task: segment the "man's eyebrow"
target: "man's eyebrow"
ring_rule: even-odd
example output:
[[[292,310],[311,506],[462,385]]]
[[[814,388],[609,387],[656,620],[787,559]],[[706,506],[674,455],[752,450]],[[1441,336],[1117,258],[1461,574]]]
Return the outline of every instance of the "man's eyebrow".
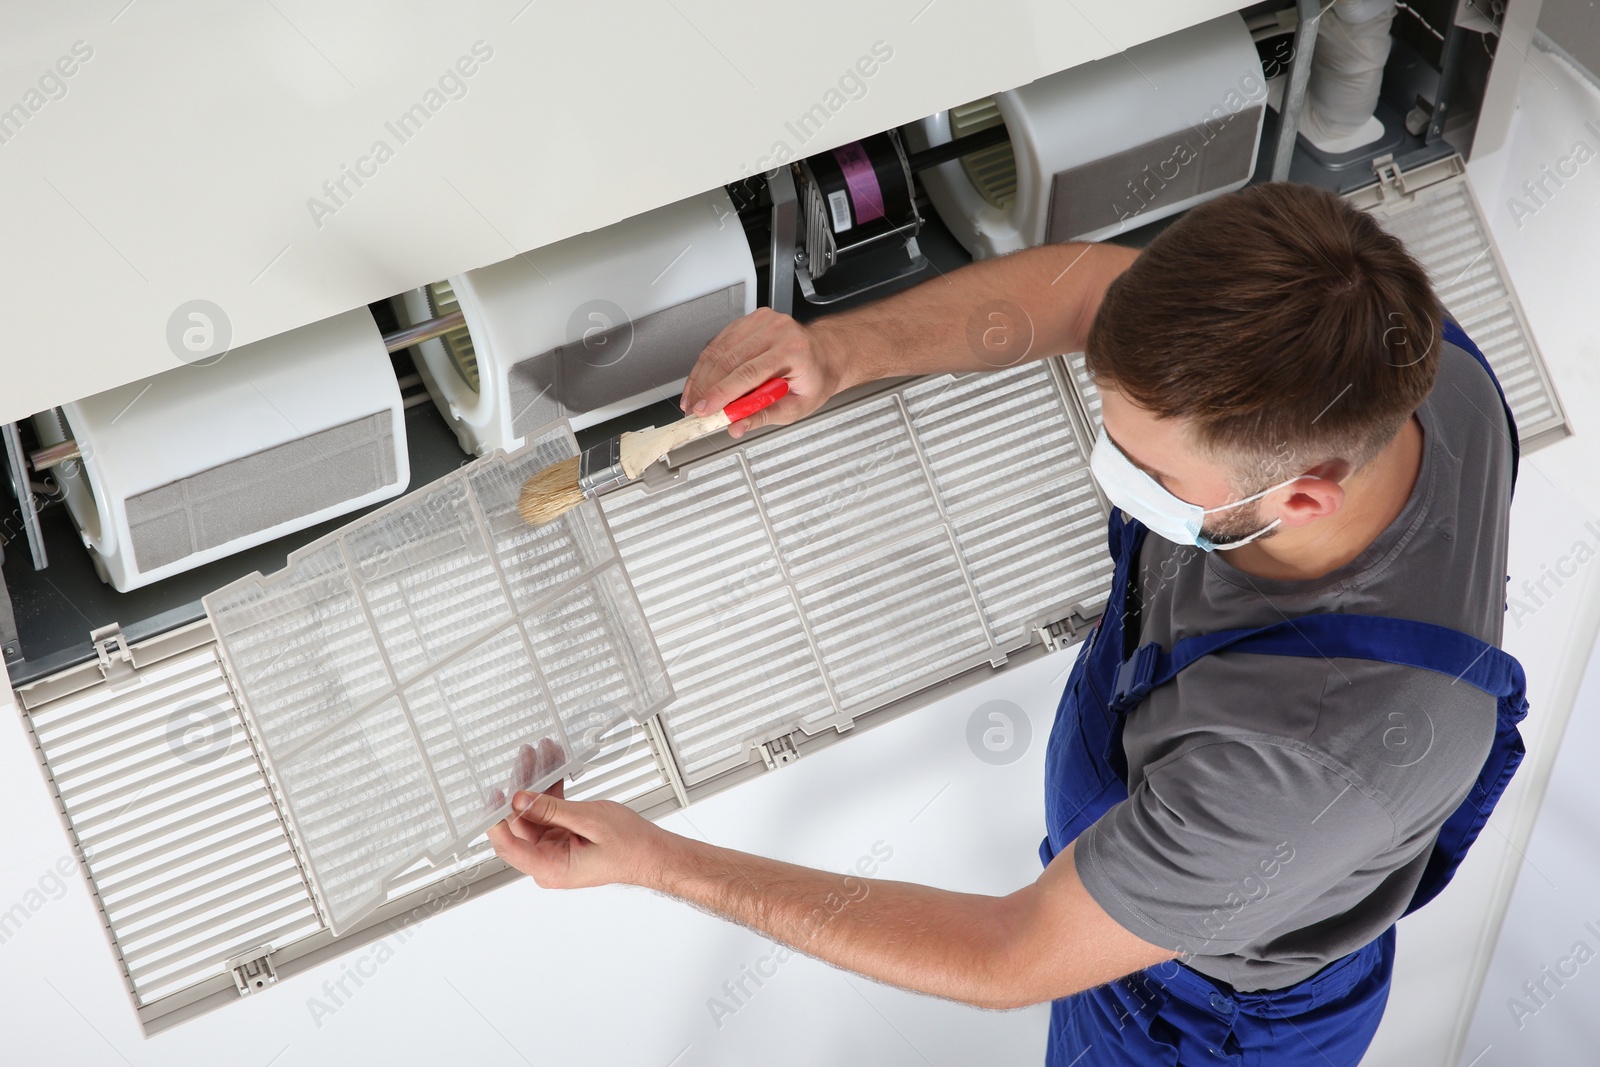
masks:
[[[1158,479],[1165,477],[1163,473],[1142,463],[1113,439],[1107,430],[1107,436],[1115,446],[1129,461],[1135,468]]]

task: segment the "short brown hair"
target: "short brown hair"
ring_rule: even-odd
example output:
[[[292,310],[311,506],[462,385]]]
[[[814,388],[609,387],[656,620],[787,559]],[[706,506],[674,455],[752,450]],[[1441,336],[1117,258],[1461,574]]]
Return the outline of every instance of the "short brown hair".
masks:
[[[1232,466],[1244,492],[1295,475],[1318,463],[1344,458],[1357,470],[1383,450],[1432,389],[1439,361],[1442,308],[1421,265],[1369,215],[1330,192],[1306,185],[1280,182],[1256,185],[1195,207],[1159,236],[1109,288],[1090,329],[1085,352],[1091,373],[1158,417],[1189,418],[1197,445]]]

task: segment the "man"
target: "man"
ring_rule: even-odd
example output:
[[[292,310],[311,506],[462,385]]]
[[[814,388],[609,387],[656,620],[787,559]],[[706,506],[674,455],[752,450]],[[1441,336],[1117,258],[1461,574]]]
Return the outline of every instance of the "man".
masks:
[[[1102,398],[1104,425],[1090,467],[1114,504],[1108,539],[1117,565],[1110,605],[1079,652],[1047,748],[1045,871],[1037,882],[1000,899],[828,874],[683,839],[614,804],[518,794],[518,816],[490,831],[497,853],[547,887],[633,883],[681,898],[843,968],[890,984],[996,1009],[1053,1000],[1049,1063],[1357,1063],[1386,1003],[1397,918],[1443,888],[1520,758],[1521,669],[1500,649],[1509,502],[1515,467],[1514,427],[1486,363],[1441,309],[1422,268],[1367,215],[1309,186],[1269,183],[1194,208],[1141,253],[1108,245],[1053,245],[974,265],[868,307],[804,326],[766,310],[731,324],[703,353],[682,395],[687,411],[714,409],[774,375],[788,378],[791,396],[732,431],[802,418],[839,390],[876,377],[984,369],[994,362],[968,348],[968,321],[988,302],[1008,300],[1032,321],[1035,356],[1085,350]],[[811,915],[845,896],[851,901],[821,925]]]

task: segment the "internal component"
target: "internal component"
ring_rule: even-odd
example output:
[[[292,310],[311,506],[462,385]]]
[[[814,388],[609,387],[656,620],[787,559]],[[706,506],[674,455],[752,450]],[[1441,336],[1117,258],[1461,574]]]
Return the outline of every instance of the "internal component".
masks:
[[[796,256],[796,276],[808,301],[827,304],[921,270],[927,264],[915,240],[923,222],[916,210],[911,168],[897,133],[891,130],[806,159],[798,163],[799,194],[804,246]]]

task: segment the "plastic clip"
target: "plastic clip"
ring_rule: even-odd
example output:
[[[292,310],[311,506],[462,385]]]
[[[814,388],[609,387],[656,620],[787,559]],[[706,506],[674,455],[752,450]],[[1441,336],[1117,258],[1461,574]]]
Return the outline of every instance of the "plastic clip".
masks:
[[[1154,688],[1153,682],[1160,646],[1152,642],[1139,647],[1130,658],[1118,666],[1110,704],[1115,710],[1124,711],[1136,705]]]

